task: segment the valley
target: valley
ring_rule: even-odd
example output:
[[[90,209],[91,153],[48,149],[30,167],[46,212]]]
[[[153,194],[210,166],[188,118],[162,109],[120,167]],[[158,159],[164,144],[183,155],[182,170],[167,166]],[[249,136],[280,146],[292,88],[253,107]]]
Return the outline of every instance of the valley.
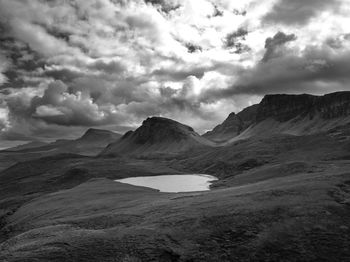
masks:
[[[154,117],[146,119],[140,127],[123,135],[91,130],[73,142],[57,142],[1,152],[0,193],[0,261],[109,261],[113,262],[168,261],[348,261],[350,257],[350,155],[350,96],[348,92],[330,94],[323,97],[303,95],[298,96],[272,95],[266,96],[261,103],[236,114],[231,114],[226,121],[211,131],[201,136],[188,126],[169,119]],[[183,174],[207,174],[217,177],[218,181],[213,181],[210,191],[166,193],[149,188],[120,183],[113,181],[122,178]]]

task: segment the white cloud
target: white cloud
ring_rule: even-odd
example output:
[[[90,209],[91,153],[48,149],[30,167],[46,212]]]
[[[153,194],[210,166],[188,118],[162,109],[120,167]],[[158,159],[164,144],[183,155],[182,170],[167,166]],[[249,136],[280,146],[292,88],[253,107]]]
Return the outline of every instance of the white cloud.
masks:
[[[7,78],[4,74],[4,72],[8,69],[9,65],[9,63],[7,59],[0,53],[0,86],[5,83],[7,82]]]
[[[6,35],[16,39],[23,50],[28,46],[22,58],[22,68],[16,60],[10,61],[5,52],[0,58],[0,85],[6,81],[4,72],[11,67],[17,69],[18,79],[24,82],[21,87],[13,85],[9,95],[0,94],[7,101],[9,121],[13,128],[22,128],[27,132],[53,132],[51,126],[61,126],[64,131],[66,126],[93,125],[134,125],[150,114],[156,114],[184,120],[203,130],[223,119],[229,111],[236,111],[259,99],[264,90],[248,89],[249,96],[238,95],[231,90],[235,85],[248,82],[259,83],[264,80],[275,79],[275,70],[287,75],[290,63],[304,63],[304,54],[310,54],[309,49],[324,50],[326,45],[334,46],[328,50],[331,58],[350,49],[348,34],[350,3],[344,0],[335,13],[334,8],[324,8],[319,12],[311,10],[311,14],[318,13],[303,24],[267,23],[264,18],[279,0],[252,0],[240,1],[222,0],[146,1],[141,0],[125,1],[99,0],[43,1],[0,0],[0,22],[6,30]],[[288,48],[278,49],[278,61],[264,66],[259,66],[265,51],[265,40],[279,32],[296,35],[297,40],[288,43]],[[227,36],[241,28],[249,33],[236,41],[248,47],[243,53],[225,46],[224,42]],[[327,60],[321,55],[312,54],[312,60],[307,65],[317,71],[321,65],[316,58]],[[284,57],[285,53],[292,57],[289,63]],[[163,3],[163,9],[151,2]],[[213,16],[216,9],[220,11],[218,16]],[[309,91],[316,91],[314,86]],[[284,65],[279,63],[287,61]]]
[[[65,114],[57,108],[54,107],[50,105],[43,105],[38,107],[37,106],[35,113],[36,116],[41,117],[59,116],[63,116]]]
[[[9,116],[9,112],[8,108],[3,105],[1,106],[0,104],[0,131],[5,131],[9,129],[11,125],[10,123]]]

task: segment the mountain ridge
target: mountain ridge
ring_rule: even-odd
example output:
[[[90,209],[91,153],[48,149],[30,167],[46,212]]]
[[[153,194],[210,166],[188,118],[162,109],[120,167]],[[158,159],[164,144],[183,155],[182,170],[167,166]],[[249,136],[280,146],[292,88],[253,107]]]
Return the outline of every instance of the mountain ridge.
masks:
[[[120,138],[123,135],[108,130],[89,128],[82,136],[78,138],[73,140],[65,139],[59,139],[51,143],[37,142],[30,142],[24,145],[17,147],[13,149],[8,149],[5,151],[12,151],[20,153],[47,153],[51,154],[62,153],[74,153],[88,155],[96,155],[102,150],[110,143]]]
[[[225,119],[223,123],[217,126],[212,130],[207,132],[202,136],[213,141],[218,142],[223,142],[231,138],[238,135],[246,129],[250,125],[255,121],[255,116],[258,105],[253,105],[246,108],[237,114],[233,112],[229,114],[229,116]]]
[[[231,114],[224,122],[202,136],[217,142],[231,142],[236,140],[258,135],[268,135],[272,133],[280,133],[296,135],[302,135],[328,131],[333,128],[350,122],[350,91],[342,91],[318,96],[307,94],[294,95],[286,94],[275,94],[265,95],[261,102],[253,107],[256,111],[252,111],[245,126],[240,120],[240,115],[250,107],[244,109],[240,112],[236,114]],[[233,132],[236,128],[240,132]]]

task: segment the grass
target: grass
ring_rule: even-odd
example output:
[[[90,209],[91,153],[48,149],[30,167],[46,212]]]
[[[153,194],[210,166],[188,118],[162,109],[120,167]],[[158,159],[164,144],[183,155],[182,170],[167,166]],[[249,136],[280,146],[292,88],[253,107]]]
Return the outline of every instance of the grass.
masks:
[[[1,198],[0,205],[2,212],[1,228],[0,261],[137,261],[327,261],[350,261],[350,204],[349,160],[339,160],[344,155],[348,155],[348,144],[333,138],[320,136],[300,137],[284,136],[271,139],[242,141],[231,146],[207,151],[200,150],[177,158],[160,160],[148,159],[72,157],[68,156],[54,157],[19,164],[0,173]],[[144,188],[114,182],[113,179],[130,176],[172,174],[187,172],[204,172],[209,170],[221,178],[212,191],[191,193],[167,194]]]

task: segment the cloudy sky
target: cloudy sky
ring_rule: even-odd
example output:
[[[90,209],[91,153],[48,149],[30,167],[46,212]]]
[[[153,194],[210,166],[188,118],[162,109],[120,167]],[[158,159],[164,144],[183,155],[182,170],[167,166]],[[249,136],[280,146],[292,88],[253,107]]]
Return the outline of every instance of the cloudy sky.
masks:
[[[228,114],[260,101],[265,94],[276,93],[307,93],[320,94],[342,90],[350,90],[350,1],[346,0],[107,0],[0,0],[0,142],[3,147],[12,144],[33,139],[51,140],[64,137],[69,138],[77,137],[87,128],[92,126],[122,132],[138,126],[146,117],[154,115],[172,118],[192,126],[201,133],[221,122]]]

